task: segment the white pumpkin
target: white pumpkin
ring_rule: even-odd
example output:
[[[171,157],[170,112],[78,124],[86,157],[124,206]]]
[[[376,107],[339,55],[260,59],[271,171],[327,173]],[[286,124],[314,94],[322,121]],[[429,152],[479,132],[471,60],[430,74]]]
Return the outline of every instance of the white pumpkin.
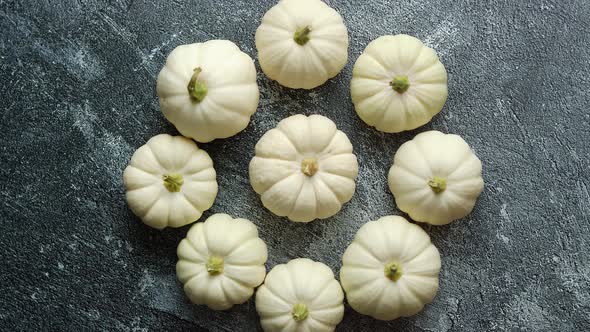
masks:
[[[253,188],[260,195],[264,206],[278,216],[287,216],[290,220],[298,222],[308,222],[317,218],[323,219],[334,215],[341,209],[342,204],[350,200],[355,190],[355,182],[358,172],[358,163],[351,144],[346,135],[337,129],[335,124],[328,118],[318,115],[294,115],[279,122],[277,128],[270,130],[264,134],[255,147],[256,154],[250,163],[250,181]]]
[[[299,88],[310,89],[321,85],[341,71],[348,59],[348,33],[341,16],[333,9],[320,0],[281,0],[278,4],[271,8],[264,16],[261,24],[256,31],[255,40],[260,65],[264,73],[271,79],[289,88]]]
[[[389,35],[380,37],[370,43],[354,65],[351,86],[351,93],[356,112],[363,121],[380,131],[391,133],[414,129],[425,124],[442,109],[447,98],[447,74],[444,66],[439,60],[434,50],[429,48],[416,38],[404,34],[393,36]]]
[[[416,221],[425,222],[435,225],[447,224],[456,219],[462,218],[470,213],[483,189],[482,168],[481,162],[472,151],[469,146],[460,136],[451,134],[444,134],[438,131],[429,131],[418,134],[414,139],[403,144],[398,150],[395,155],[393,164],[389,172],[388,182],[398,207]]]
[[[246,128],[250,120],[250,116],[256,111],[259,99],[259,92],[256,80],[256,71],[252,59],[232,42],[225,40],[212,40],[208,42],[177,46],[170,54],[157,79],[157,93],[160,99],[160,107],[165,117],[174,124],[181,134],[201,142],[208,142],[218,138],[226,138],[234,135]]]
[[[257,291],[255,301],[257,311],[261,319],[262,328],[266,332],[310,332],[325,332],[334,331],[337,324],[341,322],[344,312],[343,300],[344,295],[340,285],[335,279],[332,270],[324,264],[304,258],[290,260],[287,264],[277,265],[269,272],[264,283]]]
[[[184,286],[184,290],[189,299],[196,304],[205,304],[213,310],[223,310],[228,309],[234,305],[244,303],[253,295],[254,289],[263,282],[266,271],[264,265],[267,259],[267,248],[264,242],[259,238],[256,226],[251,222],[245,219],[234,219],[226,214],[214,214],[204,222],[193,225],[179,245],[177,250],[178,260],[176,267],[177,276]]]
[[[154,228],[161,229],[168,227],[180,227],[195,221],[201,216],[203,212],[212,206],[216,197],[218,190],[216,175],[211,158],[205,151],[198,148],[194,141],[180,136],[171,136],[167,134],[161,134],[153,137],[134,153],[128,166],[124,171],[123,178],[126,191],[126,196],[129,207],[146,224]]]
[[[392,320],[402,316],[411,316],[422,310],[425,304],[430,303],[436,295],[439,286],[438,277],[441,266],[440,255],[436,247],[432,244],[428,235],[423,229],[399,216],[385,216],[376,221],[371,221],[362,226],[357,233],[353,241],[343,254],[343,262],[340,274],[341,284],[345,291],[348,302],[353,309],[362,314],[369,315],[380,320]]]

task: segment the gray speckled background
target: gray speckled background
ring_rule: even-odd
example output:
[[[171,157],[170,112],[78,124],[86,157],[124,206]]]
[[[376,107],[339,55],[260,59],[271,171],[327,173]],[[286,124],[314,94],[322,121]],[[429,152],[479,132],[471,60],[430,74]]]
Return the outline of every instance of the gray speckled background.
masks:
[[[419,132],[435,129],[462,135],[483,161],[486,187],[472,215],[445,227],[425,227],[442,254],[441,288],[434,302],[414,317],[381,323],[348,309],[338,331],[579,331],[590,330],[590,124],[590,3],[586,1],[498,1],[493,4],[468,0],[329,1],[344,17],[350,36],[349,62],[340,75],[313,91],[292,91],[268,80],[258,69],[262,101],[248,128],[238,136],[201,145],[214,159],[221,191],[210,212],[224,212],[254,220],[269,248],[268,268],[300,256],[322,261],[338,272],[341,255],[358,228],[367,221],[398,212],[386,184],[386,174],[396,148]],[[198,1],[96,0],[0,0],[0,97],[2,112],[0,135],[0,248],[0,330],[81,330],[138,331],[149,330],[254,331],[260,329],[252,300],[223,313],[188,304],[174,275],[176,245],[189,228],[154,231],[142,225],[126,206],[121,174],[134,150],[158,133],[177,133],[159,112],[154,80],[168,53],[177,45],[217,38],[232,40],[255,59],[254,33],[264,12],[275,3],[270,0]],[[319,113],[332,118],[351,139],[360,162],[357,193],[336,217],[304,225],[290,223],[267,212],[249,185],[247,169],[257,139],[281,119],[295,113]],[[437,50],[449,73],[449,97],[444,109],[430,124],[408,133],[387,135],[369,128],[355,115],[348,91],[353,63],[370,40],[391,32],[413,34]]]

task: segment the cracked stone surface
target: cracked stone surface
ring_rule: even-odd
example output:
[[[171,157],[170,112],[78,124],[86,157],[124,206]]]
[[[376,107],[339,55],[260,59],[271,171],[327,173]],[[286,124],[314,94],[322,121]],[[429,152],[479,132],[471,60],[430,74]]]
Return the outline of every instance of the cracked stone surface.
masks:
[[[471,216],[443,227],[423,226],[443,255],[439,292],[435,300],[416,316],[383,323],[356,313],[348,306],[339,331],[590,331],[590,96],[590,3],[584,0],[500,1],[492,3],[465,0],[329,1],[342,15],[350,33],[349,63],[340,74],[313,91],[288,90],[267,79],[257,66],[261,97],[259,108],[246,131],[229,139],[199,145],[213,157],[221,190],[213,208],[204,215],[221,212],[253,220],[269,248],[268,269],[298,256],[319,260],[339,272],[341,255],[361,225],[382,215],[399,214],[385,180],[395,149],[418,133],[432,129],[462,135],[483,162],[486,187]],[[222,313],[189,303],[175,277],[176,247],[189,228],[155,231],[143,225],[126,207],[121,174],[134,150],[156,134],[177,132],[161,115],[155,91],[155,78],[169,52],[178,45],[218,38],[234,41],[255,59],[254,33],[264,12],[275,3],[267,0],[202,1],[92,0],[31,1],[0,1],[0,94],[2,109],[0,137],[0,243],[2,258],[0,265],[0,330],[133,330],[261,331],[253,300]],[[259,137],[283,118],[297,113],[326,115],[351,139],[360,164],[357,193],[336,217],[304,225],[291,223],[266,211],[249,185],[247,167]],[[349,93],[352,65],[369,41],[383,34],[413,34],[437,51],[449,74],[449,98],[442,112],[422,128],[399,134],[382,134],[365,125],[355,114]]]

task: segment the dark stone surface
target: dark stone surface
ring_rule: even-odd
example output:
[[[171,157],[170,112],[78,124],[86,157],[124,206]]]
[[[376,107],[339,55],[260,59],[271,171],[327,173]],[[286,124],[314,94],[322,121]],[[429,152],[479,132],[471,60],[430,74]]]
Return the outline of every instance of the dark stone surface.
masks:
[[[327,263],[337,273],[341,255],[361,224],[384,215],[398,213],[385,180],[395,149],[418,133],[432,128],[462,135],[483,161],[486,187],[473,213],[468,218],[443,227],[425,227],[442,254],[441,288],[435,301],[417,316],[381,323],[348,309],[338,331],[505,331],[590,331],[590,147],[590,3],[586,1],[498,1],[492,4],[467,0],[333,1],[329,3],[343,15],[351,36],[350,61],[340,75],[313,91],[292,91],[269,81],[260,71],[261,103],[247,130],[232,138],[202,145],[215,161],[221,191],[214,206],[205,216],[219,211],[254,220],[269,248],[268,268],[296,257],[307,257]],[[134,150],[158,133],[177,133],[159,112],[154,80],[168,53],[177,45],[218,38],[235,41],[245,52],[255,57],[254,33],[263,14],[275,1],[178,1],[118,0],[0,1],[0,93],[2,112],[0,136],[0,193],[1,197],[0,330],[94,330],[127,331],[152,330],[249,331],[260,329],[252,300],[223,313],[188,304],[174,275],[176,245],[189,228],[154,231],[142,225],[126,206],[121,174]],[[351,139],[360,162],[358,189],[352,201],[334,218],[305,225],[292,224],[265,211],[248,183],[247,166],[258,138],[282,118],[298,113],[330,116]],[[415,131],[388,135],[370,129],[355,115],[348,91],[352,65],[370,40],[391,32],[413,34],[437,50],[449,73],[449,98],[444,109],[431,123]]]

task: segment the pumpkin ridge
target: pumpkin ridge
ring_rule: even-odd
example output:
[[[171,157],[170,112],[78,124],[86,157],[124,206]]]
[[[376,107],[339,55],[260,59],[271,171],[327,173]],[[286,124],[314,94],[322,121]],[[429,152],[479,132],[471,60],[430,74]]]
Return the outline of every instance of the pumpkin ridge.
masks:
[[[200,210],[191,200],[189,200],[186,193],[181,191],[183,199],[187,201],[191,207],[192,206],[199,214],[202,214],[201,208]]]
[[[187,95],[186,91],[178,90],[174,89],[171,91],[166,91],[166,93],[163,93],[160,89],[159,93],[163,94],[163,99],[175,98],[180,97],[185,97],[189,98]],[[167,68],[165,67],[167,69],[162,69],[168,71],[174,74],[175,75],[171,75],[165,72],[163,73],[166,75],[170,77],[174,77],[175,83],[174,81],[174,85],[180,85],[178,86],[186,85],[188,85],[187,84],[184,79],[183,75],[181,75],[175,71]],[[159,90],[157,84],[156,88],[157,92]]]
[[[282,64],[279,71],[278,70],[278,75],[271,77],[271,76],[267,74],[268,77],[274,80],[275,80],[276,77],[285,77],[284,72],[286,69],[287,65],[291,62],[290,59],[290,58],[293,53],[294,52],[287,52],[283,55],[283,59],[281,60],[279,60],[279,62],[282,61]]]
[[[197,171],[193,173],[189,173],[189,174],[185,173],[183,171],[186,166],[185,164],[185,167],[179,172],[183,172],[185,175],[184,174],[184,179],[189,181],[185,181],[186,184],[195,183],[197,183],[216,182],[216,173],[213,174],[214,176],[210,178],[200,179],[194,179],[193,177],[205,172],[210,171],[213,167],[212,165],[208,165],[204,168]]]
[[[314,310],[323,308],[316,305],[316,301],[322,297],[321,295],[326,291],[334,279],[333,275],[332,278],[328,278],[328,279],[320,288],[319,286],[320,291],[315,296],[308,305],[308,307],[313,307]],[[321,270],[317,269],[322,267],[314,266],[314,270],[317,272],[321,273]]]
[[[161,175],[148,172],[140,168],[135,166],[129,165],[128,167],[134,168],[135,169],[144,173],[142,176],[149,177],[153,177],[154,182],[144,185],[128,190],[126,191],[132,191],[146,188],[147,187],[159,184],[158,182],[159,182]],[[125,186],[127,187],[126,183]]]
[[[149,208],[147,208],[145,213],[141,216],[140,217],[140,218],[144,218],[145,217],[149,214],[156,204],[161,198],[160,196],[161,190],[165,189],[163,187],[158,194],[154,196],[156,197],[150,205],[149,203]]]
[[[229,287],[226,285],[232,283],[236,284],[231,286],[233,287],[237,287],[241,288],[240,291],[243,292],[249,293],[250,291],[253,287],[251,287],[242,283],[241,283],[234,279],[230,278],[226,275],[224,275],[224,278],[221,278],[222,287],[225,289]],[[241,295],[239,298],[235,300],[232,297],[231,301],[232,303],[239,302],[241,297]],[[254,290],[252,290],[252,293],[254,293]]]
[[[473,199],[475,201],[479,195],[479,193],[474,195],[465,196],[457,193],[450,189],[446,196],[453,196],[455,199],[454,204],[464,210],[465,211],[462,211],[459,218],[466,216],[465,212],[469,212],[474,207],[463,204],[465,200],[471,200]],[[457,215],[457,213],[453,213],[453,215]]]
[[[414,286],[410,286],[410,283],[406,283],[406,289],[408,289],[408,292],[411,294],[422,303],[426,304],[431,303],[433,299],[429,298],[423,297],[414,289]],[[437,279],[434,277],[430,277],[428,278]],[[422,308],[424,306],[423,304]],[[438,284],[438,279],[437,282]]]
[[[413,58],[413,62],[412,63],[407,69],[407,73],[412,75],[413,76],[415,75],[414,68],[418,62],[418,61],[422,55],[422,54],[427,47],[424,45],[422,45],[419,50],[417,55]]]
[[[206,273],[206,269],[204,267],[202,270],[198,272],[193,275],[187,280],[183,283],[185,287],[191,281],[194,279],[199,277],[205,273]],[[205,265],[203,264],[198,264],[201,265]]]
[[[421,176],[412,172],[412,171],[407,169],[406,166],[404,166],[398,163],[399,164],[394,164],[395,170],[396,168],[399,172],[400,170],[408,175],[409,175],[422,182],[423,182],[427,179],[425,179]],[[420,190],[423,188],[417,188],[414,190]]]
[[[317,318],[313,317],[311,317],[311,311],[309,315],[310,316],[306,319],[310,320],[309,319],[313,320],[316,324],[320,325],[323,329],[331,331],[334,330],[335,326],[334,324],[327,323]],[[312,324],[308,323],[308,326]],[[312,331],[311,328],[310,331]]]
[[[147,148],[146,150],[151,154],[153,158],[157,163],[160,168],[160,172],[163,173],[170,171],[169,169],[163,166],[163,164],[158,157],[154,152],[152,148],[149,144],[151,140],[151,139],[144,145],[148,147]],[[157,174],[160,175],[162,174]]]
[[[285,2],[280,1],[280,2],[269,10],[269,12],[275,8],[276,8],[275,12],[282,14],[284,21],[286,21],[288,25],[292,28],[296,29],[297,28],[297,24],[293,21],[293,18],[290,13],[288,8],[284,8],[286,7],[284,3]],[[263,16],[267,16],[266,14]],[[272,18],[271,21],[273,21]]]
[[[242,239],[242,241],[238,243],[235,247],[231,249],[224,255],[226,258],[232,255],[236,251],[251,241],[257,241],[255,240],[259,238],[257,233],[255,237],[250,237]],[[230,265],[241,266],[251,266],[251,264],[250,264],[231,263]]]
[[[313,189],[314,197],[313,201],[315,202],[314,207],[314,212],[313,214],[316,219],[318,215],[318,206],[319,206],[318,202],[318,198],[314,183],[313,181],[308,181],[309,185],[311,185],[312,189]]]
[[[267,286],[263,285],[271,296],[283,303],[286,306],[290,308],[292,305],[284,298],[278,294],[275,293],[272,289]],[[286,315],[288,313],[282,313],[282,315]]]
[[[358,240],[356,236],[355,237],[353,241],[355,243],[363,250],[371,256],[375,261],[382,263],[382,262],[366,245],[366,244],[361,241],[360,242],[360,237]]]
[[[327,149],[330,147],[331,147],[339,132],[341,132],[340,130],[336,129],[333,134],[331,138],[324,148],[320,150],[317,154],[320,155],[334,156],[337,155],[342,154],[346,154],[350,152],[336,153],[338,154],[327,153],[326,150]],[[320,160],[324,159],[323,156],[317,159]]]
[[[430,239],[429,239],[424,246],[419,250],[417,250],[417,254],[405,259],[405,263],[409,263],[414,260],[420,255],[429,247],[433,244],[432,243]],[[419,227],[421,231],[424,231],[421,227],[414,224],[412,224],[416,227]],[[410,238],[407,236],[405,237],[406,241]],[[411,273],[415,275],[417,274],[415,273]]]
[[[269,191],[275,186],[291,177],[299,175],[297,172],[292,172],[294,173],[291,173],[287,176],[280,180],[276,182],[272,185],[265,191],[262,193],[260,194],[263,194]]]
[[[414,146],[418,153],[417,153],[421,158],[423,162],[427,167],[428,171],[430,175],[433,175],[433,171],[429,161],[425,156],[429,154],[424,150],[424,148],[418,143],[421,141],[413,139],[403,144],[406,144],[412,142],[412,146]]]
[[[186,237],[187,242],[192,249],[196,252],[202,257],[204,258],[204,261],[206,261],[209,254],[208,252],[204,253],[203,253],[196,248],[198,247],[194,245],[190,238]],[[203,235],[202,232],[202,228],[200,234],[197,235]],[[208,248],[206,245],[205,246]]]
[[[240,116],[249,118],[251,116],[247,116],[239,111],[239,110],[231,108],[224,106],[212,98],[208,98],[208,101],[210,105],[216,108],[215,112],[219,112],[220,111],[233,114]]]
[[[226,279],[224,274],[222,272],[222,275],[220,275],[219,284],[220,284],[219,287],[221,290],[221,294],[223,294],[224,303],[233,305],[233,301],[229,300],[231,299],[231,296],[228,295],[228,289],[227,291],[225,286],[224,288],[223,281],[224,280]]]
[[[335,174],[330,173],[325,171],[318,171],[317,175],[321,178],[324,183],[336,196],[341,205],[348,201],[345,201],[339,197],[339,196],[333,188],[327,183],[325,181],[323,178],[323,175],[328,175],[341,178],[353,182],[353,185],[356,189],[356,185],[355,181],[350,178]]]
[[[431,120],[433,116],[439,112],[433,114],[430,110],[430,107],[427,102],[423,99],[424,97],[417,92],[420,90],[416,89],[414,93],[412,95],[416,100],[422,107],[425,112],[430,116],[430,118]]]
[[[290,31],[283,27],[279,25],[274,23],[275,20],[269,19],[271,20],[267,19],[265,20],[263,16],[263,19],[259,28],[263,26],[264,26],[265,29],[272,28],[270,29],[275,29],[288,33],[290,33]]]
[[[380,279],[381,278],[376,278],[365,284],[353,290],[351,290],[351,293],[366,293],[366,289],[370,289],[377,286],[373,284],[379,283]],[[379,297],[379,295],[372,297],[369,301],[366,302],[367,307],[372,307],[375,303]],[[379,291],[381,292],[377,292],[380,294],[384,293],[383,291]],[[360,311],[358,312],[365,314],[367,314]],[[372,313],[371,311],[371,315],[374,315],[373,311]],[[354,309],[358,311],[356,308]],[[350,300],[349,303],[350,305]]]
[[[440,60],[436,57],[433,62],[414,72],[412,72],[412,76],[416,76],[429,69],[430,69],[440,63]],[[446,68],[445,71],[446,73]],[[428,47],[427,49],[429,49]]]
[[[319,179],[312,179],[312,182],[314,190],[316,194],[316,198],[318,195],[318,186],[322,185],[318,183],[320,183],[321,182],[328,190],[325,192],[329,192],[331,195],[334,201],[337,202],[340,207],[342,206],[342,204],[332,189],[321,180]],[[320,203],[316,204],[319,205],[319,204]]]
[[[327,154],[329,153],[324,153],[323,150],[319,152],[318,155],[323,154],[323,155],[318,158],[318,161],[324,161],[333,157],[337,157],[339,156],[353,154],[352,152],[342,152],[331,154],[333,153]]]
[[[460,170],[463,165],[468,162],[474,159],[477,159],[481,164],[481,162],[473,152],[469,149],[468,149],[466,154],[463,158],[463,159],[457,166],[447,177],[448,178],[454,176],[457,171]],[[477,178],[481,177],[480,173],[472,178]]]
[[[319,69],[323,71],[324,77],[330,77],[330,71],[325,67],[327,67],[324,62],[326,59],[320,54],[316,48],[315,49],[314,43],[308,43],[309,46],[307,48],[311,54],[312,55],[307,58],[312,60],[314,64],[314,67]]]
[[[403,122],[403,126],[401,127],[407,127],[408,123],[408,117],[410,113],[411,115],[414,111],[409,108],[407,104],[407,101],[405,96],[399,96],[401,113],[402,113]]]
[[[390,111],[390,108],[393,103],[395,99],[395,97],[390,97],[392,96],[388,95],[384,97],[387,98],[388,98],[387,106],[383,107],[382,110],[381,117],[375,122],[374,126],[376,127],[383,123],[387,115]],[[394,112],[396,112],[395,109]]]
[[[295,151],[299,158],[302,154],[301,152],[295,143],[289,136],[289,135],[282,130],[282,129],[277,126],[278,127],[272,128],[278,130],[286,139],[291,145]]]
[[[362,80],[369,81],[365,83],[367,84],[376,85],[381,82],[382,87],[379,88],[376,92],[363,95],[362,97],[358,97],[358,95],[354,96],[351,96],[351,100],[352,99],[354,104],[357,104],[367,99],[372,98],[380,94],[385,94],[389,92],[389,89],[387,84],[385,84],[379,80],[363,77],[354,77],[351,82],[353,81],[357,81],[357,82]]]
[[[342,305],[342,303],[337,303],[332,305],[324,307],[316,308],[312,311],[310,311],[310,316],[312,316],[315,320],[320,322],[324,322],[323,320],[316,318],[318,317],[313,317],[314,315],[312,314],[316,314],[319,313],[323,311],[338,310]]]
[[[365,55],[380,67],[383,74],[390,72],[391,70],[382,62],[383,60],[379,54],[372,54],[371,50],[368,53],[366,48],[365,50]],[[384,75],[385,78],[388,75]],[[375,80],[377,79],[371,78],[369,78]],[[363,54],[360,55],[363,56]],[[358,63],[358,58],[357,61]]]
[[[301,194],[303,190],[303,188],[305,184],[305,180],[303,180],[299,182],[301,182],[301,185],[297,192],[298,193],[294,196],[296,197],[294,201],[293,205],[290,210],[290,211],[287,215],[287,217],[292,215],[295,208],[296,208],[299,197]],[[296,173],[294,173],[294,175],[299,175]],[[316,204],[317,206],[317,203]]]

